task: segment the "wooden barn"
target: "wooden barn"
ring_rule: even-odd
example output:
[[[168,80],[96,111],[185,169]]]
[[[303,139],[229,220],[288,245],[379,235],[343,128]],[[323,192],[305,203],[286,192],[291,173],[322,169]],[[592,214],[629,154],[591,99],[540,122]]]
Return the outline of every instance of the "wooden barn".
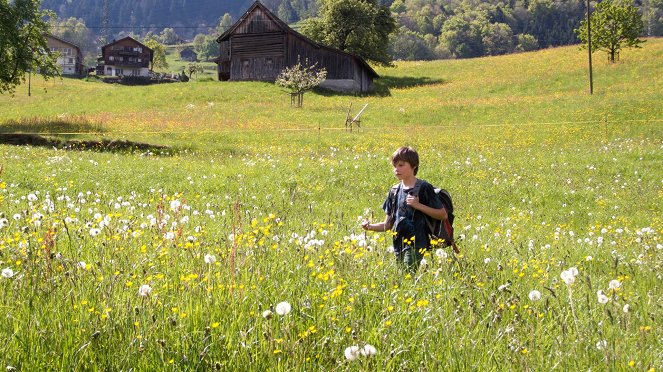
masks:
[[[307,59],[310,64],[317,63],[317,67],[324,67],[327,72],[327,78],[320,86],[334,90],[352,92],[368,92],[374,89],[373,80],[380,77],[361,57],[333,48],[319,44],[298,33],[277,17],[257,0],[234,25],[216,39],[220,46],[220,55],[215,61],[218,65],[218,77],[220,81],[240,81],[244,80],[273,81],[284,68],[297,64],[299,58],[303,64]]]
[[[198,54],[189,47],[187,47],[180,51],[180,60],[184,61],[195,62],[198,60],[197,55]]]

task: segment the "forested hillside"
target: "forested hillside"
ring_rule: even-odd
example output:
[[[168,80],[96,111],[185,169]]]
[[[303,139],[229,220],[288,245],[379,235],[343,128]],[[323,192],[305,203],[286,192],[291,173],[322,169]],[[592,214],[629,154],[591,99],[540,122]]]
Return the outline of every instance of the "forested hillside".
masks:
[[[398,30],[391,38],[390,53],[393,59],[420,60],[447,58],[464,58],[533,50],[553,46],[566,45],[578,42],[574,30],[586,14],[586,0],[352,0],[378,2],[390,9],[398,25]],[[61,19],[72,17],[81,18],[93,34],[114,37],[129,33],[141,37],[148,32],[159,33],[166,28],[173,29],[179,38],[191,40],[198,34],[207,34],[212,38],[227,28],[231,19],[236,19],[252,4],[252,0],[107,0],[106,12],[103,2],[92,0],[44,0],[42,6],[55,11]],[[329,0],[263,0],[262,2],[283,20],[289,23],[298,22],[317,15],[322,3]],[[645,26],[642,35],[651,36],[663,36],[663,0],[642,0],[634,2],[640,10]],[[227,13],[226,21],[220,25],[221,18]]]
[[[149,31],[160,31],[167,27],[175,28],[178,34],[185,36],[207,31],[207,27],[216,27],[220,19],[226,12],[236,17],[253,3],[253,0],[107,0],[108,7],[108,25],[111,33],[118,33],[122,31],[143,34]],[[74,17],[83,19],[88,27],[97,33],[101,31],[104,10],[103,1],[93,0],[42,0],[42,8],[54,10],[60,18]]]

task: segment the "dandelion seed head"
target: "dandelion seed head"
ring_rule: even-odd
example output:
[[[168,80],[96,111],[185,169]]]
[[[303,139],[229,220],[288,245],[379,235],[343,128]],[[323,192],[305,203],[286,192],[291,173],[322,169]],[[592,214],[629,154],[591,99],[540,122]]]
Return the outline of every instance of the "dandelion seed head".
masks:
[[[144,284],[139,287],[138,292],[139,296],[144,297],[149,296],[152,290],[152,288],[148,284]]]
[[[212,264],[216,262],[216,258],[214,255],[210,254],[206,254],[204,257],[204,262],[207,264]]]
[[[369,357],[377,354],[377,350],[373,345],[367,344],[360,350],[361,355],[365,357]]]
[[[289,314],[292,308],[290,304],[289,303],[284,301],[285,302],[281,302],[276,305],[275,310],[277,314],[283,316]]]
[[[14,273],[12,269],[10,268],[6,268],[2,270],[1,275],[4,278],[12,278],[14,275]]]
[[[541,298],[541,293],[537,290],[532,290],[529,294],[528,296],[531,301],[539,301]]]
[[[346,348],[344,354],[347,360],[352,361],[356,360],[359,357],[360,353],[360,349],[358,346],[354,345]]]

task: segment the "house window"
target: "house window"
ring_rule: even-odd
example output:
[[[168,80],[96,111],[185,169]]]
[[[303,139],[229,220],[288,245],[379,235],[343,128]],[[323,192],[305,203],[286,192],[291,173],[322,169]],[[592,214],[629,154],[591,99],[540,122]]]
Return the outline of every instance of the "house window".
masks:
[[[114,61],[115,56],[114,58],[114,56],[110,56],[108,57],[109,61]]]
[[[123,74],[123,69],[119,68],[117,68],[116,71],[116,76],[124,75]]]
[[[69,62],[67,63],[71,63],[70,64],[74,62],[73,58],[69,58],[68,60]]]
[[[134,47],[133,50],[140,53],[141,51],[142,53],[142,48],[140,47]]]
[[[141,58],[137,58],[137,62],[142,62],[142,59]]]
[[[71,53],[71,49],[69,48],[64,48],[63,50],[63,54],[66,55],[70,55]]]
[[[57,52],[57,48],[55,47],[50,47],[51,52]]]

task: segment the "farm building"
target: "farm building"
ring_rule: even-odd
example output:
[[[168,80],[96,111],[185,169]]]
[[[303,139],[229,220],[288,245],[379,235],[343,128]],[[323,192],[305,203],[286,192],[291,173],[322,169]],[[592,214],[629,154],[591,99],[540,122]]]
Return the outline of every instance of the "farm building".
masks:
[[[47,45],[51,52],[58,52],[57,65],[61,67],[63,75],[81,76],[85,74],[85,67],[83,64],[83,55],[79,46],[70,42],[50,34],[46,34]]]
[[[220,81],[239,81],[243,80],[274,81],[283,68],[295,65],[299,60],[303,63],[308,60],[309,64],[317,63],[317,67],[326,68],[327,78],[320,86],[339,91],[368,92],[374,90],[373,81],[380,76],[360,57],[334,48],[319,44],[298,33],[277,17],[257,0],[237,22],[216,40],[220,45],[220,55],[215,61],[218,65],[218,77]]]
[[[129,36],[105,45],[101,49],[102,55],[98,58],[97,75],[116,76],[149,76],[150,69],[149,65],[153,58],[153,50]]]
[[[197,61],[197,53],[190,48],[191,47],[187,47],[180,51],[180,60],[193,62]]]

